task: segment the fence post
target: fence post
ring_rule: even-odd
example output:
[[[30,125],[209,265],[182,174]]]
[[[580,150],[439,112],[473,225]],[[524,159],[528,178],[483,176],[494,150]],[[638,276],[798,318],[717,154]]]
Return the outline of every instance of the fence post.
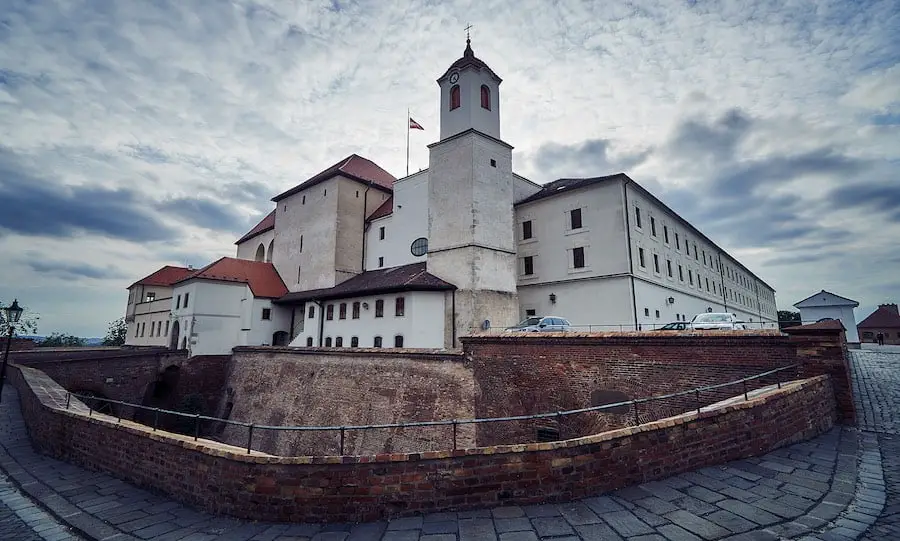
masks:
[[[200,415],[198,412],[195,416],[195,423],[194,440],[197,441],[199,436],[200,428]]]
[[[743,388],[745,401],[749,400],[748,399],[747,386],[747,381],[745,378],[742,382],[743,384]]]
[[[559,438],[563,440],[562,431],[562,412],[558,410],[557,413],[557,423]]]
[[[631,401],[633,402],[634,414],[635,426],[637,426],[640,424],[639,422],[638,407],[638,403],[635,399],[635,401]]]
[[[248,427],[248,435],[247,450],[247,454],[251,454],[252,439],[254,427],[255,426],[251,423]]]
[[[699,416],[701,408],[700,397],[700,390],[696,389],[695,393],[695,397],[697,409],[697,413]]]
[[[341,425],[340,430],[340,455],[342,456],[344,455],[345,439],[345,427]]]
[[[70,406],[70,402],[71,394],[70,392],[67,392],[66,405],[66,409],[68,410]]]
[[[159,414],[159,408],[154,408],[154,418],[153,431],[156,431],[158,426]]]
[[[454,418],[452,426],[453,440],[453,450],[457,450],[457,422]]]

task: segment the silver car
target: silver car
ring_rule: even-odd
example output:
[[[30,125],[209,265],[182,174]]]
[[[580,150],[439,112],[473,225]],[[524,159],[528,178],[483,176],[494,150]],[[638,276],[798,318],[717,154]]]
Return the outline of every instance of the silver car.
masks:
[[[555,316],[532,316],[527,318],[515,326],[506,329],[506,332],[566,332],[571,330],[571,325],[569,321],[563,318]]]
[[[735,314],[729,313],[703,313],[694,316],[690,322],[690,328],[694,330],[741,330],[746,329],[744,322],[739,320]]]

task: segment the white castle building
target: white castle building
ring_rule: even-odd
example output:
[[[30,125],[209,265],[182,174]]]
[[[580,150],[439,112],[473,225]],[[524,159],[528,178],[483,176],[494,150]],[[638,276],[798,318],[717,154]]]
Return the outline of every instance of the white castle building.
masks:
[[[460,337],[480,329],[510,326],[529,315],[557,315],[586,330],[628,330],[653,328],[672,321],[686,321],[699,312],[730,312],[755,326],[778,327],[774,289],[624,173],[590,178],[565,178],[541,186],[513,172],[512,146],[502,139],[500,129],[500,78],[474,54],[468,41],[464,53],[437,81],[440,88],[440,140],[430,145],[429,168],[399,180],[370,160],[354,154],[272,199],[276,208],[238,242],[236,258],[223,258],[202,269],[160,270],[131,286],[127,313],[128,344],[185,347],[193,354],[225,354],[237,345],[288,345],[302,347],[372,347],[449,348],[458,346]],[[150,318],[151,335],[144,333]]]

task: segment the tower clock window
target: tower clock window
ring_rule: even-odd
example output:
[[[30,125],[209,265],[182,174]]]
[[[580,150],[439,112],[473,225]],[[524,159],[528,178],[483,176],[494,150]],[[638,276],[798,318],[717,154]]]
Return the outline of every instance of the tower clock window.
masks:
[[[454,85],[450,91],[450,111],[460,107],[460,88],[458,85]]]
[[[485,85],[481,85],[481,107],[487,110],[491,110],[490,89]]]

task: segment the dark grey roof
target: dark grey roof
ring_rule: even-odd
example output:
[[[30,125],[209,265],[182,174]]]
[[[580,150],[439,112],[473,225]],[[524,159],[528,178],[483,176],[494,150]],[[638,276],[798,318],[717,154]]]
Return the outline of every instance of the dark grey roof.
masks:
[[[455,286],[427,272],[426,263],[422,262],[407,265],[363,272],[331,288],[326,288],[289,293],[278,299],[275,303],[290,304],[311,300],[326,300],[405,291],[416,291],[455,290]]]
[[[541,190],[515,204],[520,205],[549,197],[564,192],[568,192],[600,183],[618,179],[623,180],[628,178],[623,172],[616,174],[602,177],[580,178],[565,178],[556,180],[542,186]]]

